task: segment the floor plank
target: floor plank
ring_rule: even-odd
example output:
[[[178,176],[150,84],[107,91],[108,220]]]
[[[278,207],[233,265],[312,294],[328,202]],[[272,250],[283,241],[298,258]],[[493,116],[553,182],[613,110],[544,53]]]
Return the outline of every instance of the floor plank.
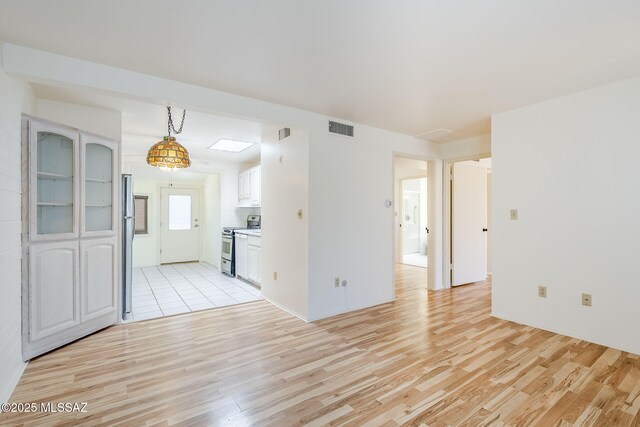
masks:
[[[632,426],[640,423],[640,358],[635,355],[491,317],[490,281],[436,292],[426,290],[424,268],[397,265],[397,301],[308,324],[263,301],[112,327],[31,361],[12,396],[11,402],[87,402],[87,413],[0,413],[1,425],[275,425],[387,425],[469,426],[488,425],[591,425]]]

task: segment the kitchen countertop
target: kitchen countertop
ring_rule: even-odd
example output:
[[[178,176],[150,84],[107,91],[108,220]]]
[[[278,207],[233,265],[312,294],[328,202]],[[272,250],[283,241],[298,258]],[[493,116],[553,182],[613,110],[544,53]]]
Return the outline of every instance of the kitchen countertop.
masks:
[[[261,237],[261,230],[259,229],[244,229],[242,230],[235,230],[235,233],[238,234],[243,234],[251,236]]]

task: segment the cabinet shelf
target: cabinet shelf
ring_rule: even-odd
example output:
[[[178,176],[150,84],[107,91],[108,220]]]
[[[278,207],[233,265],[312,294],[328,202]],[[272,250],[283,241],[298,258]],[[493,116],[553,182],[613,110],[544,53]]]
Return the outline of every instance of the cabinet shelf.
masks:
[[[72,203],[68,203],[50,202],[38,202],[37,205],[40,206],[62,207],[70,207],[74,205]]]
[[[62,174],[49,172],[39,172],[37,173],[38,179],[58,180],[62,180],[69,181],[73,179],[73,176],[69,175]]]
[[[89,178],[88,178],[85,178],[86,182],[104,183],[112,183],[112,180],[108,179]]]

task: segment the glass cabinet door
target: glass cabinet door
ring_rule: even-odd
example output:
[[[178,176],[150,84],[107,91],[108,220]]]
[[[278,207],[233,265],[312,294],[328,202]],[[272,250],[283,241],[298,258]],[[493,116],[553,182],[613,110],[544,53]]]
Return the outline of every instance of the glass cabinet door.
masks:
[[[31,160],[30,174],[31,196],[31,240],[71,237],[77,236],[77,179],[78,135],[70,131],[43,123],[32,121],[30,134]]]
[[[115,143],[96,137],[82,134],[81,138],[83,149],[83,170],[84,174],[83,189],[83,235],[103,235],[110,234],[115,231],[114,223],[116,222],[114,206],[115,194],[114,180],[115,162]]]

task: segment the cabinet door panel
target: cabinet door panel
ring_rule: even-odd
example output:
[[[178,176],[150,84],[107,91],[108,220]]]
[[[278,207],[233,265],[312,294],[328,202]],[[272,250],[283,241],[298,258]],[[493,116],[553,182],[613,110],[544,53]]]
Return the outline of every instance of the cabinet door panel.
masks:
[[[248,279],[260,285],[261,279],[261,248],[254,246],[248,246]]]
[[[80,245],[81,251],[81,295],[82,303],[81,318],[82,322],[113,312],[117,310],[116,269],[116,255],[115,238],[87,241],[82,241]]]
[[[259,166],[254,168],[250,172],[250,190],[251,204],[254,206],[260,206],[261,202],[261,170]]]
[[[78,242],[59,243],[36,245],[31,246],[29,259],[30,303],[30,328],[31,340],[37,340],[54,334],[63,332],[79,324],[78,259]]]
[[[92,236],[110,236],[115,234],[117,221],[118,189],[117,180],[117,158],[116,154],[117,146],[116,142],[90,135],[81,134],[81,170],[82,174],[81,187],[82,214],[81,219],[81,236],[85,237]]]
[[[69,239],[77,237],[79,230],[79,135],[76,131],[60,126],[35,120],[29,120],[29,202],[30,241]]]

